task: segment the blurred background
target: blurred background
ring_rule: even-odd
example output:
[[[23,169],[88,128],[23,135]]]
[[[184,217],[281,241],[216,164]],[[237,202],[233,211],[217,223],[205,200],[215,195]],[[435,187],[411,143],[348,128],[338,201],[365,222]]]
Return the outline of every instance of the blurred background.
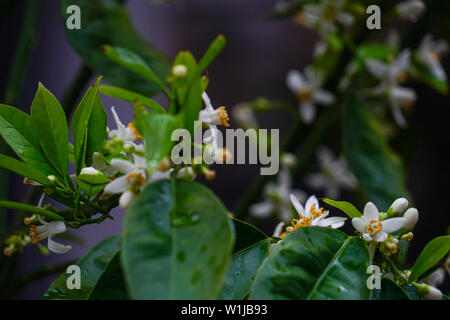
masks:
[[[139,34],[171,59],[182,49],[188,49],[199,59],[217,34],[223,34],[227,39],[227,47],[208,70],[210,85],[208,91],[214,106],[225,105],[230,111],[237,103],[253,100],[261,96],[271,99],[286,100],[295,105],[295,99],[285,84],[286,73],[291,69],[303,70],[312,60],[313,47],[318,39],[314,31],[293,23],[290,19],[276,20],[265,19],[276,1],[270,0],[234,0],[222,1],[200,0],[180,0],[173,3],[158,3],[148,0],[128,0],[125,5]],[[409,253],[411,259],[415,259],[426,243],[436,236],[446,234],[450,220],[446,202],[450,175],[449,163],[446,153],[450,140],[447,128],[450,111],[449,97],[440,95],[425,86],[412,84],[418,95],[418,101],[408,117],[409,135],[414,137],[406,146],[394,144],[393,148],[406,148],[408,173],[408,185],[416,206],[421,215]],[[22,87],[22,91],[16,106],[28,113],[39,81],[43,83],[59,100],[83,64],[71,47],[66,37],[59,1],[46,0],[43,10],[43,16],[39,24],[39,32]],[[108,220],[100,225],[87,226],[72,233],[83,239],[83,244],[72,243],[73,250],[62,256],[56,255],[42,256],[35,246],[26,247],[17,262],[16,278],[44,264],[51,264],[78,258],[101,240],[122,230],[123,211],[116,209],[113,213],[114,221]],[[232,166],[216,166],[217,178],[211,182],[202,181],[212,188],[230,211],[235,208],[240,198],[259,175],[259,167],[255,165],[236,165]],[[0,36],[2,47],[0,54],[0,102],[4,102],[3,94],[20,33],[25,9],[24,1],[19,0],[11,15],[0,23]],[[263,115],[260,119],[262,128],[279,128],[282,139],[287,133],[293,119],[280,112]],[[56,275],[52,275],[26,287],[14,297],[18,298],[40,298]],[[10,200],[22,201],[26,190],[19,176],[10,176],[9,181],[0,181],[3,187],[7,188]],[[131,105],[102,95],[104,105],[110,115],[110,107],[115,106],[124,123],[132,121],[133,113]],[[294,177],[294,185],[310,194],[301,177]],[[261,226],[269,235],[273,232],[274,225],[270,223]],[[449,59],[444,59],[444,65],[449,75]],[[351,201],[350,195],[343,194],[340,199]],[[96,80],[92,76],[89,85]]]

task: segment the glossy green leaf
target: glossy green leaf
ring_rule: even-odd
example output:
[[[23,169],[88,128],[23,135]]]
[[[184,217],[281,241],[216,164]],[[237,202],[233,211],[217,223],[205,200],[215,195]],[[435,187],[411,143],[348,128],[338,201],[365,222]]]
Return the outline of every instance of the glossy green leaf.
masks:
[[[355,100],[356,101],[349,101],[345,108],[344,121],[344,153],[350,169],[357,178],[364,194],[368,200],[374,202],[380,210],[387,210],[394,200],[401,197],[409,197],[406,187],[404,166],[399,158],[389,147],[382,134],[380,133],[378,125],[375,119],[367,109],[365,105]]]
[[[88,197],[98,195],[111,180],[107,178],[100,172],[99,173],[95,175],[89,174],[81,174],[77,177],[77,181],[78,185],[84,192]]]
[[[322,201],[334,207],[339,209],[349,216],[350,218],[361,217],[362,215],[358,209],[352,204],[348,202],[342,201],[337,201],[326,198],[325,197]]]
[[[227,211],[212,192],[198,183],[186,180],[175,180],[172,186],[170,181],[164,180],[148,185],[134,201],[126,212],[122,243],[121,258],[130,297],[134,299],[215,299],[219,295],[227,269],[233,244],[232,233]]]
[[[55,174],[55,170],[51,166],[46,158],[41,151],[36,135],[34,133],[30,116],[14,107],[3,105],[0,104],[0,134],[11,148],[21,160],[43,173],[45,176]]]
[[[4,201],[0,200],[0,207],[2,207],[17,211],[18,212],[28,212],[37,214],[47,218],[53,221],[64,221],[64,219],[59,215],[51,211],[45,209],[39,208],[35,206],[22,203],[8,201]]]
[[[89,166],[94,162],[92,157],[95,152],[101,151],[101,148],[107,137],[107,125],[108,121],[106,112],[101,101],[100,96],[97,95],[96,101],[94,104],[91,115],[88,125],[88,129],[86,155],[86,165]]]
[[[259,242],[250,247],[233,254],[231,261],[219,299],[224,300],[242,300],[249,294],[253,278],[257,270],[265,258],[267,257],[270,241],[267,239]]]
[[[133,103],[139,101],[144,105],[149,108],[153,111],[161,113],[165,113],[165,109],[159,104],[155,101],[140,94],[124,89],[116,87],[110,86],[100,86],[99,91],[104,95]]]
[[[214,61],[219,54],[224,48],[226,44],[226,40],[224,36],[220,35],[216,37],[200,60],[198,64],[197,72],[197,76],[200,76],[203,71]]]
[[[103,49],[104,52],[107,57],[116,63],[148,80],[149,81],[157,85],[161,90],[167,94],[168,92],[163,82],[153,70],[151,70],[143,59],[139,56],[133,52],[129,50],[124,48],[108,46],[104,46]]]
[[[232,219],[234,227],[235,235],[236,240],[234,246],[233,253],[243,250],[254,245],[259,242],[266,240],[268,237],[265,233],[257,228],[253,225],[238,219]]]
[[[372,290],[372,300],[411,300],[406,290],[399,286],[393,281],[386,278],[381,278],[381,288]]]
[[[46,89],[40,82],[39,87],[33,101],[31,108],[31,117],[34,133],[43,151],[53,166],[62,177],[66,180],[68,167],[68,145],[69,137],[68,128],[64,111],[58,101],[51,92]]]
[[[28,178],[45,186],[50,186],[54,184],[44,175],[33,167],[28,165],[27,164],[13,158],[4,155],[0,155],[0,167],[4,168],[22,176]]]
[[[161,79],[165,79],[169,72],[169,64],[166,58],[152,46],[138,35],[131,22],[128,14],[123,6],[114,1],[88,0],[79,0],[75,3],[80,7],[82,14],[82,26],[80,30],[71,30],[65,28],[69,42],[84,62],[98,74],[103,75],[105,80],[112,85],[137,92],[147,96],[152,96],[160,91],[159,87],[144,78],[106,58],[101,48],[106,45],[126,48],[140,56],[154,73]],[[65,21],[67,17],[66,8],[74,3],[70,0],[62,0],[62,13]]]
[[[129,298],[127,293],[126,288],[123,272],[120,263],[120,253],[116,253],[116,254],[108,263],[100,277],[96,283],[89,296],[89,300],[128,300]]]
[[[91,163],[93,152],[98,151],[98,150],[106,137],[106,124],[102,116],[96,117],[93,113],[94,108],[97,110],[104,110],[98,91],[98,85],[101,78],[99,78],[95,84],[89,88],[73,115],[72,120],[72,131],[74,138],[75,164],[77,176],[82,169]],[[96,125],[89,126],[92,117],[92,123]],[[88,148],[88,144],[93,143],[94,145]],[[100,130],[96,133],[98,127]]]
[[[250,296],[251,299],[305,299],[309,300],[326,299],[346,300],[351,299],[370,299],[370,294],[366,282],[368,276],[366,272],[367,267],[370,263],[370,255],[366,243],[361,239],[354,237],[348,237],[343,233],[334,229],[318,227],[300,228],[289,234],[276,246],[261,266],[256,275]]]
[[[81,274],[81,289],[68,290],[67,285],[67,281],[70,274],[63,273],[62,275],[55,280],[47,290],[42,299],[47,300],[83,300],[88,299],[93,290],[105,269],[118,252],[120,248],[120,236],[116,235],[104,240],[91,249],[88,253],[75,263],[80,268]]]
[[[422,274],[435,265],[444,257],[449,253],[450,249],[450,236],[442,236],[435,238],[428,243],[423,250],[413,265],[409,279],[411,281],[416,281]]]

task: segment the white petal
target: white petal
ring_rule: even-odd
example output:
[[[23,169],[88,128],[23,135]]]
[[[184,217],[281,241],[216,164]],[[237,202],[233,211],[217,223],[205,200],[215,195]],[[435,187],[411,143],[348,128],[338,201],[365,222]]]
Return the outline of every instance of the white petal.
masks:
[[[317,198],[315,195],[311,195],[307,200],[305,206],[305,213],[308,217],[312,216],[311,211],[312,206],[315,205],[316,208],[314,209],[318,210],[319,208],[319,203]]]
[[[366,222],[361,218],[357,217],[352,219],[352,224],[355,229],[360,232],[363,233],[365,232],[366,224]]]
[[[354,17],[350,14],[345,12],[340,12],[337,17],[338,21],[345,26],[349,26],[353,25],[354,21]]]
[[[331,217],[329,218],[323,219],[320,223],[321,226],[332,226],[332,228],[338,228],[344,225],[344,221],[347,219],[343,217]]]
[[[382,225],[383,225],[382,229],[384,232],[391,233],[396,231],[403,227],[406,221],[406,218],[402,217],[400,218],[393,218],[382,221]]]
[[[48,230],[50,237],[54,236],[54,235],[66,232],[67,230],[65,223],[61,221],[54,221],[49,223],[45,226],[49,229]]]
[[[305,80],[303,76],[299,71],[295,70],[292,70],[288,72],[286,80],[286,83],[289,89],[295,93],[306,86],[306,84]]]
[[[299,107],[300,116],[303,121],[308,124],[312,123],[315,118],[316,112],[315,106],[310,102],[304,102],[299,104],[300,108]]]
[[[292,194],[290,196],[290,200],[292,204],[296,210],[299,215],[305,215],[305,211],[303,207],[296,197]]]
[[[362,236],[364,240],[368,241],[372,241],[373,240],[370,234],[368,233],[364,233]]]
[[[278,223],[276,227],[272,236],[273,237],[279,238],[283,230],[283,228],[285,224],[284,222],[279,222],[281,223]]]
[[[388,238],[388,234],[386,232],[382,231],[378,233],[373,236],[373,239],[378,242],[383,242]]]
[[[335,98],[334,95],[329,92],[319,88],[318,88],[314,90],[313,95],[313,101],[323,105],[328,106],[334,103],[335,102]]]
[[[104,193],[109,194],[116,194],[121,193],[128,189],[127,176],[124,175],[114,180],[107,185],[106,186],[104,190]]]
[[[249,213],[253,216],[261,218],[266,218],[270,216],[274,211],[274,206],[272,202],[266,200],[262,202],[251,205],[249,209]]]
[[[73,248],[69,245],[63,245],[51,239],[53,238],[49,237],[48,240],[47,245],[49,250],[57,254],[64,254],[71,250]]]
[[[128,208],[128,207],[132,201],[135,197],[135,193],[132,193],[134,192],[128,190],[128,191],[123,192],[119,199],[119,206],[124,209]]]
[[[400,128],[406,128],[407,126],[407,122],[400,108],[397,104],[391,104],[391,110],[395,121]]]
[[[388,66],[384,63],[378,60],[372,59],[366,59],[365,64],[370,73],[371,73],[376,77],[381,79],[382,78],[387,74]]]
[[[116,169],[122,172],[123,173],[131,173],[136,170],[136,167],[129,161],[122,159],[112,159],[111,161],[111,165]]]
[[[379,219],[379,212],[377,208],[372,202],[368,202],[365,206],[364,209],[363,213],[364,213],[363,217],[366,222],[367,223],[373,220],[378,221]]]

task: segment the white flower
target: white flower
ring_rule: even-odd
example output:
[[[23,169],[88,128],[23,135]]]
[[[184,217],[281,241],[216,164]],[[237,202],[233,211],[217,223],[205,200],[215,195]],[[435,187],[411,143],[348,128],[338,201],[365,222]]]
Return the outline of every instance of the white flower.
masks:
[[[52,252],[59,254],[63,254],[67,252],[73,248],[69,245],[63,245],[54,241],[53,238],[55,235],[63,233],[67,231],[66,226],[64,222],[60,221],[47,222],[38,215],[37,217],[39,221],[42,225],[38,226],[34,226],[34,225],[30,227],[30,235],[32,239],[32,243],[36,244],[47,237],[47,243],[48,249]]]
[[[412,230],[416,224],[418,220],[419,216],[418,211],[416,208],[410,208],[404,213],[403,217],[406,219],[404,226],[402,227],[406,230]]]
[[[277,183],[270,183],[266,185],[264,192],[266,200],[252,205],[249,209],[250,214],[256,217],[265,218],[269,217],[272,213],[277,212],[282,221],[289,221],[292,217],[291,208],[289,200],[289,196],[292,192],[301,199],[305,199],[306,195],[303,191],[292,189],[292,182],[290,173],[288,169],[283,166],[277,177]]]
[[[357,217],[352,219],[352,224],[355,229],[362,233],[363,240],[370,241],[383,242],[388,239],[388,234],[396,231],[403,227],[403,226],[406,221],[406,219],[402,217],[400,218],[392,218],[381,221],[379,219],[379,212],[376,206],[372,202],[368,202],[364,208],[363,217]]]
[[[209,97],[206,92],[203,92],[202,97],[205,105],[205,109],[200,111],[199,116],[199,120],[207,125],[210,129],[210,135],[204,139],[204,143],[211,145],[210,154],[213,158],[218,150],[217,139],[217,125],[223,125],[228,128],[229,124],[228,122],[229,120],[228,115],[225,107],[221,107],[214,109],[212,105]]]
[[[416,93],[411,89],[399,86],[407,79],[407,71],[410,61],[410,51],[405,49],[392,61],[389,63],[385,63],[375,59],[367,59],[365,63],[368,70],[371,74],[380,80],[380,84],[376,87],[370,90],[370,94],[377,96],[387,96],[394,118],[400,127],[405,127],[406,122],[401,111],[401,108],[409,109],[416,100]]]
[[[340,24],[344,26],[349,26],[353,25],[354,21],[353,15],[345,11],[346,0],[324,0],[317,4],[305,4],[302,11],[295,20],[309,27],[317,29],[320,34],[324,37],[326,37],[331,33],[336,30],[336,24]]]
[[[441,300],[443,295],[441,291],[438,289],[432,286],[428,286],[427,284],[427,291],[428,292],[424,293],[423,298],[426,300]]]
[[[310,123],[314,120],[316,113],[315,104],[330,105],[335,102],[335,97],[329,92],[320,88],[323,80],[319,73],[314,72],[311,66],[310,66],[305,69],[305,77],[299,71],[293,70],[289,71],[286,80],[288,88],[296,95],[299,101],[299,110],[301,119],[306,123]]]
[[[397,4],[396,9],[399,16],[403,18],[408,19],[413,22],[417,21],[417,18],[422,14],[426,7],[424,2],[420,0],[408,0],[410,1],[405,1],[401,3]]]
[[[125,126],[121,121],[116,112],[114,107],[112,107],[111,110],[112,113],[117,126],[117,129],[116,129],[109,131],[109,138],[115,138],[121,141],[125,144],[125,143],[132,142],[138,139],[139,138],[141,138],[134,127],[134,126],[131,122],[126,128]]]
[[[442,67],[441,60],[442,55],[448,51],[448,45],[446,41],[442,40],[433,40],[432,36],[429,34],[424,37],[419,47],[417,54],[419,59],[430,71],[437,79],[444,81],[447,79],[446,74],[444,68]]]
[[[292,204],[296,210],[299,216],[299,220],[295,219],[292,221],[294,222],[293,226],[287,228],[286,231],[290,232],[299,227],[311,226],[330,227],[334,229],[342,227],[346,218],[342,217],[335,217],[325,218],[328,216],[329,212],[320,207],[318,200],[314,195],[310,196],[306,202],[305,207],[303,207],[299,200],[295,196],[291,194],[290,199]]]
[[[347,169],[345,161],[342,157],[336,159],[331,150],[323,146],[318,148],[317,153],[317,157],[320,169],[320,173],[314,173],[307,176],[305,182],[312,188],[318,190],[323,189],[326,196],[327,197],[335,199],[339,197],[340,188],[351,190],[355,188],[357,184],[357,180],[355,178]]]
[[[89,175],[96,175],[100,174],[99,170],[96,169],[92,167],[86,167],[81,170],[80,174]]]

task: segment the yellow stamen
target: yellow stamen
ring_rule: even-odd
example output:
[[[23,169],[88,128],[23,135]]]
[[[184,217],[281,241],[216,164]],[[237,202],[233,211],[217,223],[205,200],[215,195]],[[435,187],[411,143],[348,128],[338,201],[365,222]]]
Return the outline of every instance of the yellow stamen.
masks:
[[[33,226],[30,226],[29,235],[31,236],[32,240],[32,244],[36,244],[40,242],[39,236],[37,231],[37,227],[35,225],[31,225]]]
[[[396,81],[398,84],[402,84],[406,82],[407,78],[407,73],[403,71],[401,73],[400,71],[396,77]]]
[[[311,90],[308,88],[305,88],[298,90],[296,93],[297,98],[302,102],[305,102],[311,100],[312,94]]]
[[[382,222],[378,222],[372,219],[366,227],[366,231],[371,234],[375,234],[381,232],[382,228]]]
[[[136,137],[136,139],[140,142],[141,142],[143,137],[140,134],[137,130],[134,124],[135,123],[130,123],[129,122],[128,127],[133,133]]]
[[[223,106],[219,107],[218,108],[218,115],[222,123],[225,127],[229,127],[230,125],[228,121],[229,121],[229,119],[226,108]]]
[[[310,212],[313,216],[318,217],[322,216],[322,215],[327,213],[327,211],[325,211],[323,207],[320,207],[317,211],[316,206],[316,204],[313,204],[311,207]]]
[[[127,184],[131,185],[131,189],[136,190],[137,190],[141,187],[142,187],[145,182],[145,179],[142,174],[138,173],[129,173],[126,178]]]

